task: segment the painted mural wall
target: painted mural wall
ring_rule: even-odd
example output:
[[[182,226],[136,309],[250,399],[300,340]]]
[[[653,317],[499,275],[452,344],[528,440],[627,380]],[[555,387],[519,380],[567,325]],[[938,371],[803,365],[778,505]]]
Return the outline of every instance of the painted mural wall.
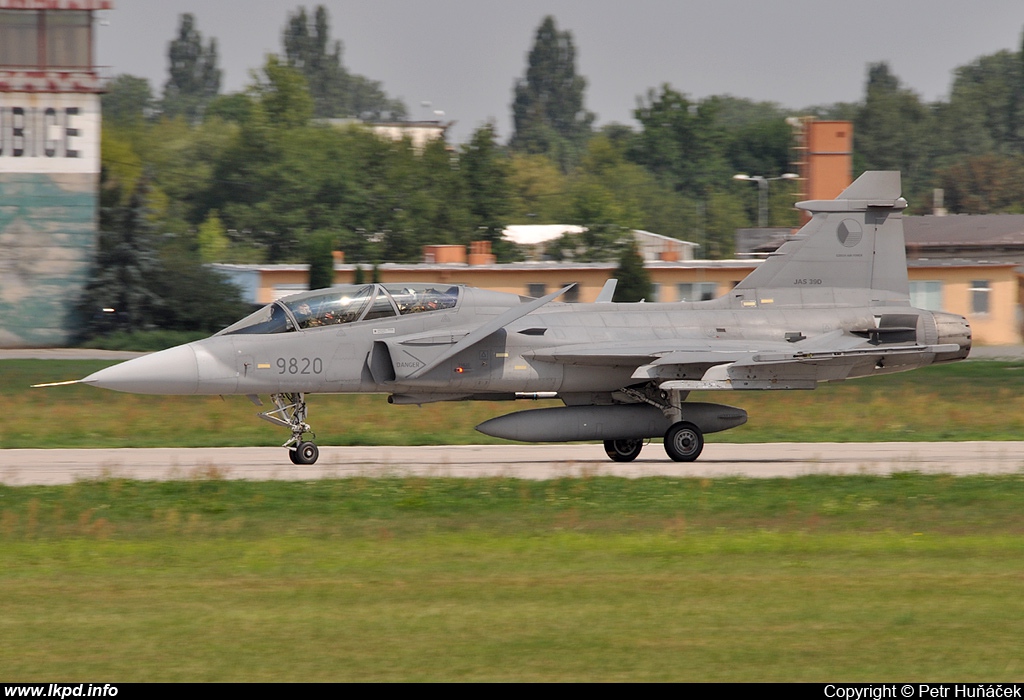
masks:
[[[72,312],[87,278],[94,253],[97,233],[97,194],[100,166],[100,105],[99,94],[0,92],[0,347],[42,347],[63,345],[70,339]]]

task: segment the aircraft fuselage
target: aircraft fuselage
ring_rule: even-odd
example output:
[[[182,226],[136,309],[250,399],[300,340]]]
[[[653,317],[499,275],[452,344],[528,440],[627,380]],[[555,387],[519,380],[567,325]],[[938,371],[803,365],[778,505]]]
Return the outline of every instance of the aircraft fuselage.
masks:
[[[814,347],[816,339],[843,331],[853,346],[871,347],[871,339],[850,336],[848,332],[876,327],[879,317],[898,315],[914,326],[901,341],[927,345],[957,343],[958,352],[934,355],[918,353],[892,358],[880,367],[872,357],[855,363],[841,376],[821,376],[821,382],[899,371],[967,356],[969,333],[961,317],[907,307],[789,308],[760,303],[746,307],[730,303],[730,297],[708,302],[617,304],[550,304],[514,322],[419,377],[407,377],[478,324],[521,302],[518,296],[506,294],[507,308],[495,304],[500,295],[491,291],[488,306],[475,306],[463,300],[452,310],[383,318],[339,326],[316,327],[269,335],[219,335],[136,360],[130,376],[96,374],[90,384],[135,393],[229,395],[254,395],[272,393],[389,393],[401,396],[488,395],[540,392],[566,394],[611,392],[635,382],[636,355],[629,348],[683,341],[690,351],[703,349],[709,354],[765,352],[773,348],[785,353]],[[623,347],[622,365],[609,365],[607,359],[591,363],[583,356],[568,361],[552,359],[560,348],[597,347],[607,350]],[[688,374],[674,379],[698,379],[713,361],[688,366]]]

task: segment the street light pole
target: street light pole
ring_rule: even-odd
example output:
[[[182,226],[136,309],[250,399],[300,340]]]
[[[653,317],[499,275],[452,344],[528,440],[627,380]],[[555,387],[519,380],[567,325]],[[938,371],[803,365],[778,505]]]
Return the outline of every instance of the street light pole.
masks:
[[[768,183],[772,181],[798,179],[799,175],[792,173],[785,173],[777,177],[768,178],[759,175],[751,176],[744,174],[737,174],[732,177],[736,180],[752,181],[757,183],[759,188],[759,215],[758,228],[766,228],[768,221]]]

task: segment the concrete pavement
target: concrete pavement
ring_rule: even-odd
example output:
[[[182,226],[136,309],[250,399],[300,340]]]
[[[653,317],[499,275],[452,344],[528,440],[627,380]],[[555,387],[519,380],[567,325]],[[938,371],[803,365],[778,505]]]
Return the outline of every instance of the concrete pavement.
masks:
[[[507,477],[534,479],[610,475],[632,478],[648,476],[781,478],[813,474],[886,474],[909,471],[958,474],[1024,473],[1024,442],[951,442],[707,444],[699,461],[679,464],[668,460],[660,444],[649,444],[636,462],[622,464],[609,461],[599,444],[382,447],[322,447],[317,465],[293,466],[282,448],[204,448],[0,450],[0,483],[13,486],[65,484],[76,481],[116,477],[144,480],[221,478],[259,480],[308,480],[362,476]]]

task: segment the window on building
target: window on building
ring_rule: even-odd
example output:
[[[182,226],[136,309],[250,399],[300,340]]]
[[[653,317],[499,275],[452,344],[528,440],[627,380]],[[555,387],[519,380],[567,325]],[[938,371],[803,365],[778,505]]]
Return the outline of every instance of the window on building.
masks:
[[[55,11],[46,13],[45,19],[46,33],[46,63],[48,67],[63,68],[88,68],[90,64],[90,13],[86,11]]]
[[[651,302],[657,302],[661,301],[661,284],[656,282],[652,282],[650,286],[651,292],[650,297],[645,300]]]
[[[6,10],[0,10],[0,66],[69,69],[89,69],[91,65],[91,15],[90,11],[72,10],[40,11],[34,10]]]
[[[942,281],[910,281],[909,285],[911,305],[918,308],[934,311],[942,311]]]
[[[38,33],[39,11],[9,10],[0,10],[0,66],[15,67],[29,66],[36,67],[40,64]]]
[[[717,287],[717,283],[700,282],[702,283],[681,283],[677,284],[677,301],[705,301],[715,298]]]
[[[562,296],[561,301],[569,303],[577,303],[579,300],[579,293],[580,283],[567,282],[562,285],[563,288],[569,284],[576,284]]]
[[[532,297],[539,298],[545,296],[546,292],[546,283],[532,283],[527,285],[527,295]]]
[[[990,282],[987,280],[976,280],[971,282],[971,298],[972,312],[976,314],[987,314],[990,310]]]

